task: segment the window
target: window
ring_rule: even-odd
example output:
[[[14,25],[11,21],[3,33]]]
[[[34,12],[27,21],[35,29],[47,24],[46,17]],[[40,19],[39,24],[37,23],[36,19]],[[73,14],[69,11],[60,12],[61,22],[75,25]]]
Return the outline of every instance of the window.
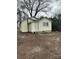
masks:
[[[48,22],[43,22],[43,26],[48,26]]]

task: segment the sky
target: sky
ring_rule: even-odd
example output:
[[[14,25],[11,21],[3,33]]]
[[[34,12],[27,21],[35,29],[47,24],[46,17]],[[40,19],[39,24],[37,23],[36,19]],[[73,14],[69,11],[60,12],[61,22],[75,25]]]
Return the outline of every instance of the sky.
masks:
[[[54,17],[55,14],[60,14],[61,12],[61,0],[52,0],[52,2],[50,4],[51,10],[46,13],[42,13],[42,11],[39,15],[38,13],[38,18],[40,14],[42,16]]]
[[[41,12],[37,14],[37,17],[43,16],[50,17],[54,17],[55,14],[57,14],[61,13],[61,0],[51,0],[50,6],[49,7],[49,11],[47,13]],[[51,7],[51,11],[50,9]]]

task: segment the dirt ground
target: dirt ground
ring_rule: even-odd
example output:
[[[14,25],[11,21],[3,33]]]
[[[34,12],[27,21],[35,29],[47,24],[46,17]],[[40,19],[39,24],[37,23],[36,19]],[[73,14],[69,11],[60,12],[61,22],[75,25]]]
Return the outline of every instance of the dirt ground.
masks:
[[[61,37],[60,39],[61,35],[61,32],[57,32],[45,33],[35,33],[37,34],[31,33],[25,33],[17,32],[17,59],[61,59]]]

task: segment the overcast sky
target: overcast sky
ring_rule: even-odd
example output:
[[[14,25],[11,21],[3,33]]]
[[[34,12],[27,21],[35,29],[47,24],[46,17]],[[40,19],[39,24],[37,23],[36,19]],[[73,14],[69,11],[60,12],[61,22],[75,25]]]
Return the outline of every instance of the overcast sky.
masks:
[[[61,12],[61,0],[52,0],[52,2],[50,4],[51,10],[47,12],[47,14],[41,12],[41,13],[37,15],[40,16],[38,15],[45,16],[52,17],[56,14],[62,13]]]
[[[38,14],[37,15],[38,17],[43,16],[52,17],[56,14],[62,13],[61,12],[61,0],[51,0],[50,6],[49,7],[51,7],[51,11],[50,8],[48,9],[50,10],[46,13],[41,12]]]

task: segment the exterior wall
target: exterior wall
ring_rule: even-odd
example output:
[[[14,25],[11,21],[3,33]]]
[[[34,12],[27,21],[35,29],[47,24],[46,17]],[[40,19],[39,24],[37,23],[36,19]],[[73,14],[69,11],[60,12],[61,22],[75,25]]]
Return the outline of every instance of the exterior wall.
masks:
[[[31,23],[30,26],[30,32],[31,32],[35,31],[34,27],[34,23]]]
[[[31,22],[33,23],[29,24],[29,32],[38,32],[38,22]],[[22,31],[20,32],[28,32],[27,20],[26,20],[22,22],[20,30]]]
[[[28,32],[27,21],[28,20],[26,20],[22,22],[20,30],[22,31],[20,32]]]
[[[51,32],[51,26],[52,28],[51,23],[51,21],[47,19],[43,19],[39,21],[39,31],[44,31]],[[48,22],[48,26],[43,26],[43,22]]]
[[[30,33],[32,29],[32,24],[29,24],[29,28],[28,26],[29,30]]]
[[[31,24],[31,32],[38,32],[38,22],[34,22],[32,23]]]
[[[44,31],[51,32],[52,27],[51,29],[52,26],[51,25],[51,21],[47,19],[42,19],[36,22],[33,21],[30,25],[29,23],[29,32],[40,32]],[[26,20],[24,21],[23,21],[21,25],[21,30],[20,28],[21,32],[28,32],[27,20]],[[48,26],[43,26],[43,22],[48,22]]]

